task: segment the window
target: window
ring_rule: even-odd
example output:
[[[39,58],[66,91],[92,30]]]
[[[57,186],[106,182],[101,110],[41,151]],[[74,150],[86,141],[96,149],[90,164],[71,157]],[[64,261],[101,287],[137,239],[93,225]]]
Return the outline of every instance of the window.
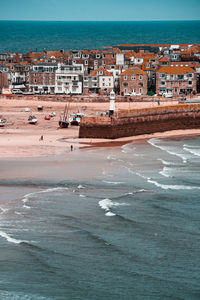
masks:
[[[124,76],[124,80],[127,80],[127,76]]]
[[[142,89],[139,89],[139,93],[142,94]]]
[[[165,73],[161,73],[159,76],[160,78],[164,78],[165,77]]]
[[[85,83],[84,86],[87,87],[88,87],[88,83]]]
[[[165,85],[166,82],[165,81],[161,81],[161,85]]]
[[[37,83],[37,81],[38,80],[34,79],[34,83]]]
[[[105,86],[105,83],[103,83],[103,86]]]
[[[180,79],[184,79],[184,75],[177,75],[177,78]]]
[[[88,77],[84,77],[84,81],[88,81]]]
[[[96,59],[94,62],[94,65],[98,65],[98,61]]]
[[[143,78],[143,76],[140,75],[139,78],[141,81]]]
[[[85,65],[88,65],[88,61],[86,59],[85,61]]]
[[[134,80],[135,80],[135,76],[132,76],[131,79]]]
[[[128,86],[128,84],[129,83],[125,82],[124,81],[123,86]]]
[[[192,81],[188,81],[188,84],[191,85],[192,85]]]
[[[194,74],[191,73],[187,74],[187,77],[193,77],[193,75]]]

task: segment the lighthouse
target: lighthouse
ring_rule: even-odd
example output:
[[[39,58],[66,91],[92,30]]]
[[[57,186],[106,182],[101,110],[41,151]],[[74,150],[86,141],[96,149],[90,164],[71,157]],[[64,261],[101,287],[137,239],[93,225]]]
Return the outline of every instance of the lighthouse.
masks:
[[[115,107],[115,92],[112,90],[110,93],[110,105],[109,114],[110,118],[114,113]]]

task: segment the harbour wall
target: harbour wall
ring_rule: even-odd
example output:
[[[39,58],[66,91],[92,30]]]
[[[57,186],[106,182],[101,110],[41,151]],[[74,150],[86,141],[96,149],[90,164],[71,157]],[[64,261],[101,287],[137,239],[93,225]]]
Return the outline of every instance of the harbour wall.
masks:
[[[171,130],[200,128],[200,104],[178,104],[180,105],[175,105],[158,107],[142,109],[125,110],[121,110],[111,117],[101,117],[97,116],[93,117],[84,117],[81,122],[79,132],[79,138],[100,138],[113,139],[144,134],[149,134],[157,132],[162,132]]]

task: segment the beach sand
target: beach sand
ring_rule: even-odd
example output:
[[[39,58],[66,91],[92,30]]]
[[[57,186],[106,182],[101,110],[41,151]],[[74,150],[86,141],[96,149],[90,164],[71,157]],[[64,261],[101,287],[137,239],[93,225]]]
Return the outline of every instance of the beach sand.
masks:
[[[63,111],[66,103],[60,102],[52,102],[29,100],[15,100],[1,99],[0,104],[0,114],[4,116],[7,120],[7,123],[5,127],[0,128],[0,157],[4,158],[9,157],[34,157],[60,155],[71,152],[71,145],[73,145],[73,151],[79,148],[94,147],[120,146],[133,141],[140,141],[148,139],[152,137],[166,137],[177,136],[196,135],[200,134],[200,129],[184,130],[176,130],[162,133],[158,133],[122,138],[114,140],[102,139],[79,139],[78,136],[79,128],[75,126],[71,126],[66,129],[60,129],[58,125],[60,115]],[[95,115],[107,110],[109,110],[109,103],[79,103],[75,102],[70,104],[69,109],[69,113],[74,113],[78,111],[82,111],[82,107],[87,108],[83,111],[87,115]],[[157,106],[157,103],[149,102],[136,102],[128,103],[126,102],[116,103],[116,109],[139,108]],[[29,107],[31,112],[37,117],[38,121],[37,125],[32,125],[27,122],[30,112],[25,112],[25,107]],[[49,120],[44,120],[44,117],[51,112],[56,112],[56,116]],[[166,101],[168,102],[162,102],[161,105],[177,104],[178,103]],[[43,106],[43,111],[36,111],[39,105]],[[39,140],[41,136],[43,136],[43,140]]]

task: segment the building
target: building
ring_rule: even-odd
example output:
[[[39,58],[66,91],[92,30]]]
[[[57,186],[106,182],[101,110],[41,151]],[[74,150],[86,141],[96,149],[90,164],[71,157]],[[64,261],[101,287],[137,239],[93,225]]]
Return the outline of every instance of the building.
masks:
[[[97,88],[99,93],[101,93],[105,94],[109,93],[113,90],[114,86],[114,79],[111,73],[106,70],[102,67],[100,67],[92,72],[91,75],[93,78],[97,78],[97,84],[98,84]]]
[[[196,73],[194,69],[187,67],[182,66],[184,67],[162,67],[157,71],[156,76],[156,90],[157,94],[161,95],[164,93],[170,93],[174,96],[182,94],[188,94],[193,92],[196,93],[197,86]]]
[[[122,96],[131,95],[146,95],[147,93],[147,73],[139,68],[137,67],[133,68],[130,68],[125,71],[121,73],[120,80],[120,92]]]
[[[58,69],[56,70],[55,85],[55,93],[58,94],[82,94],[83,90],[83,82],[84,68],[83,64],[66,65],[62,64],[58,64]]]
[[[32,66],[29,75],[29,91],[36,93],[48,93],[53,94],[55,90],[55,73],[58,66],[56,63],[39,63]]]

